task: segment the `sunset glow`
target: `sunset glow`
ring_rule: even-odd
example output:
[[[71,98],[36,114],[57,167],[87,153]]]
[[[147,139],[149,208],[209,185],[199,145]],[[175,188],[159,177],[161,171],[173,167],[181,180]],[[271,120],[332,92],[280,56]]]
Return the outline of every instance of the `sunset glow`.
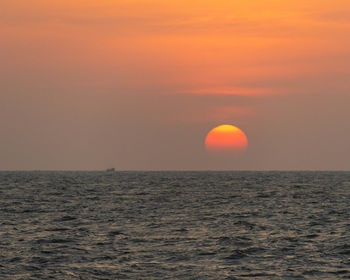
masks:
[[[0,122],[1,128],[0,169],[84,169],[91,170],[113,166],[121,170],[168,169],[180,170],[235,169],[332,169],[341,170],[350,168],[349,131],[350,105],[350,0],[296,0],[292,1],[270,0],[175,0],[0,0]],[[243,132],[227,127],[212,130],[204,144],[206,133],[218,124],[236,124],[249,134],[249,152],[243,153],[247,148],[247,138]],[[243,157],[212,157],[207,154],[231,154],[239,152]]]

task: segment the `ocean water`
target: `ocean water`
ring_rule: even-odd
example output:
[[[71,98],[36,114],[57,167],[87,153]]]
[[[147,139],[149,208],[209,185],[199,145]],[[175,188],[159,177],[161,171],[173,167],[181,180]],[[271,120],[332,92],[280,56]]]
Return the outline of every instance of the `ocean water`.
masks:
[[[115,172],[0,172],[0,279],[216,279],[350,279],[350,172]]]

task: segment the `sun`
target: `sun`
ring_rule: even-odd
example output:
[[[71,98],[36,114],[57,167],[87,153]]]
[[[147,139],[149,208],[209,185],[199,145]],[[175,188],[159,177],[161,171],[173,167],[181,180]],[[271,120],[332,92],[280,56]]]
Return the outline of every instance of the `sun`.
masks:
[[[205,142],[205,146],[207,151],[212,154],[222,154],[226,155],[237,154],[241,154],[246,151],[248,146],[248,142],[247,137],[243,131],[237,127],[232,125],[221,125],[216,127],[209,132],[206,138]]]

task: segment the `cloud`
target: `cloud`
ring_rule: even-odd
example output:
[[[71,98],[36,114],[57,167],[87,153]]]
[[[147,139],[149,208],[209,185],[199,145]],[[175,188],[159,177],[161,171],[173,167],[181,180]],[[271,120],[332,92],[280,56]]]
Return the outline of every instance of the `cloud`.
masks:
[[[344,10],[339,10],[323,12],[315,13],[310,16],[314,18],[314,19],[320,22],[323,22],[328,24],[334,22],[332,23],[342,24],[346,24],[346,25],[350,24],[350,9],[346,9]]]
[[[215,4],[209,3],[205,6],[201,6],[197,3],[181,3],[165,4],[160,1],[154,1],[143,3],[142,1],[112,2],[102,1],[98,3],[94,1],[75,2],[67,1],[46,1],[38,0],[17,2],[17,1],[5,1],[1,8],[0,24],[9,25],[37,26],[60,25],[71,25],[79,27],[96,28],[123,34],[155,34],[159,35],[180,34],[203,34],[207,35],[214,34],[225,36],[235,35],[247,37],[251,36],[258,37],[284,37],[300,31],[297,27],[299,18],[292,18],[294,14],[276,13],[263,11],[260,13],[254,12],[246,5],[232,3],[228,4],[224,2]],[[265,11],[270,6],[266,4]]]
[[[188,94],[205,95],[236,95],[249,96],[266,95],[270,95],[274,94],[281,93],[281,90],[277,90],[272,88],[231,88],[223,87],[221,88],[204,88],[194,89],[184,90],[180,93]]]

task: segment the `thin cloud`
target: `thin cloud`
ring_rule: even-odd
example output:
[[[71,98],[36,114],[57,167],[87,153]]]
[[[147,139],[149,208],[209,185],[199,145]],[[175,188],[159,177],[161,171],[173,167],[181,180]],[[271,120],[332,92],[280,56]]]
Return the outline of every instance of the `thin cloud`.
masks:
[[[340,11],[336,11],[324,13],[317,14],[313,16],[316,20],[330,24],[329,23],[331,22],[339,24],[346,24],[346,25],[350,24],[350,10],[344,10]]]
[[[270,88],[227,88],[223,87],[221,88],[205,88],[193,89],[185,90],[179,93],[187,94],[206,95],[233,95],[252,96],[258,96],[271,95],[283,93],[279,90]]]

